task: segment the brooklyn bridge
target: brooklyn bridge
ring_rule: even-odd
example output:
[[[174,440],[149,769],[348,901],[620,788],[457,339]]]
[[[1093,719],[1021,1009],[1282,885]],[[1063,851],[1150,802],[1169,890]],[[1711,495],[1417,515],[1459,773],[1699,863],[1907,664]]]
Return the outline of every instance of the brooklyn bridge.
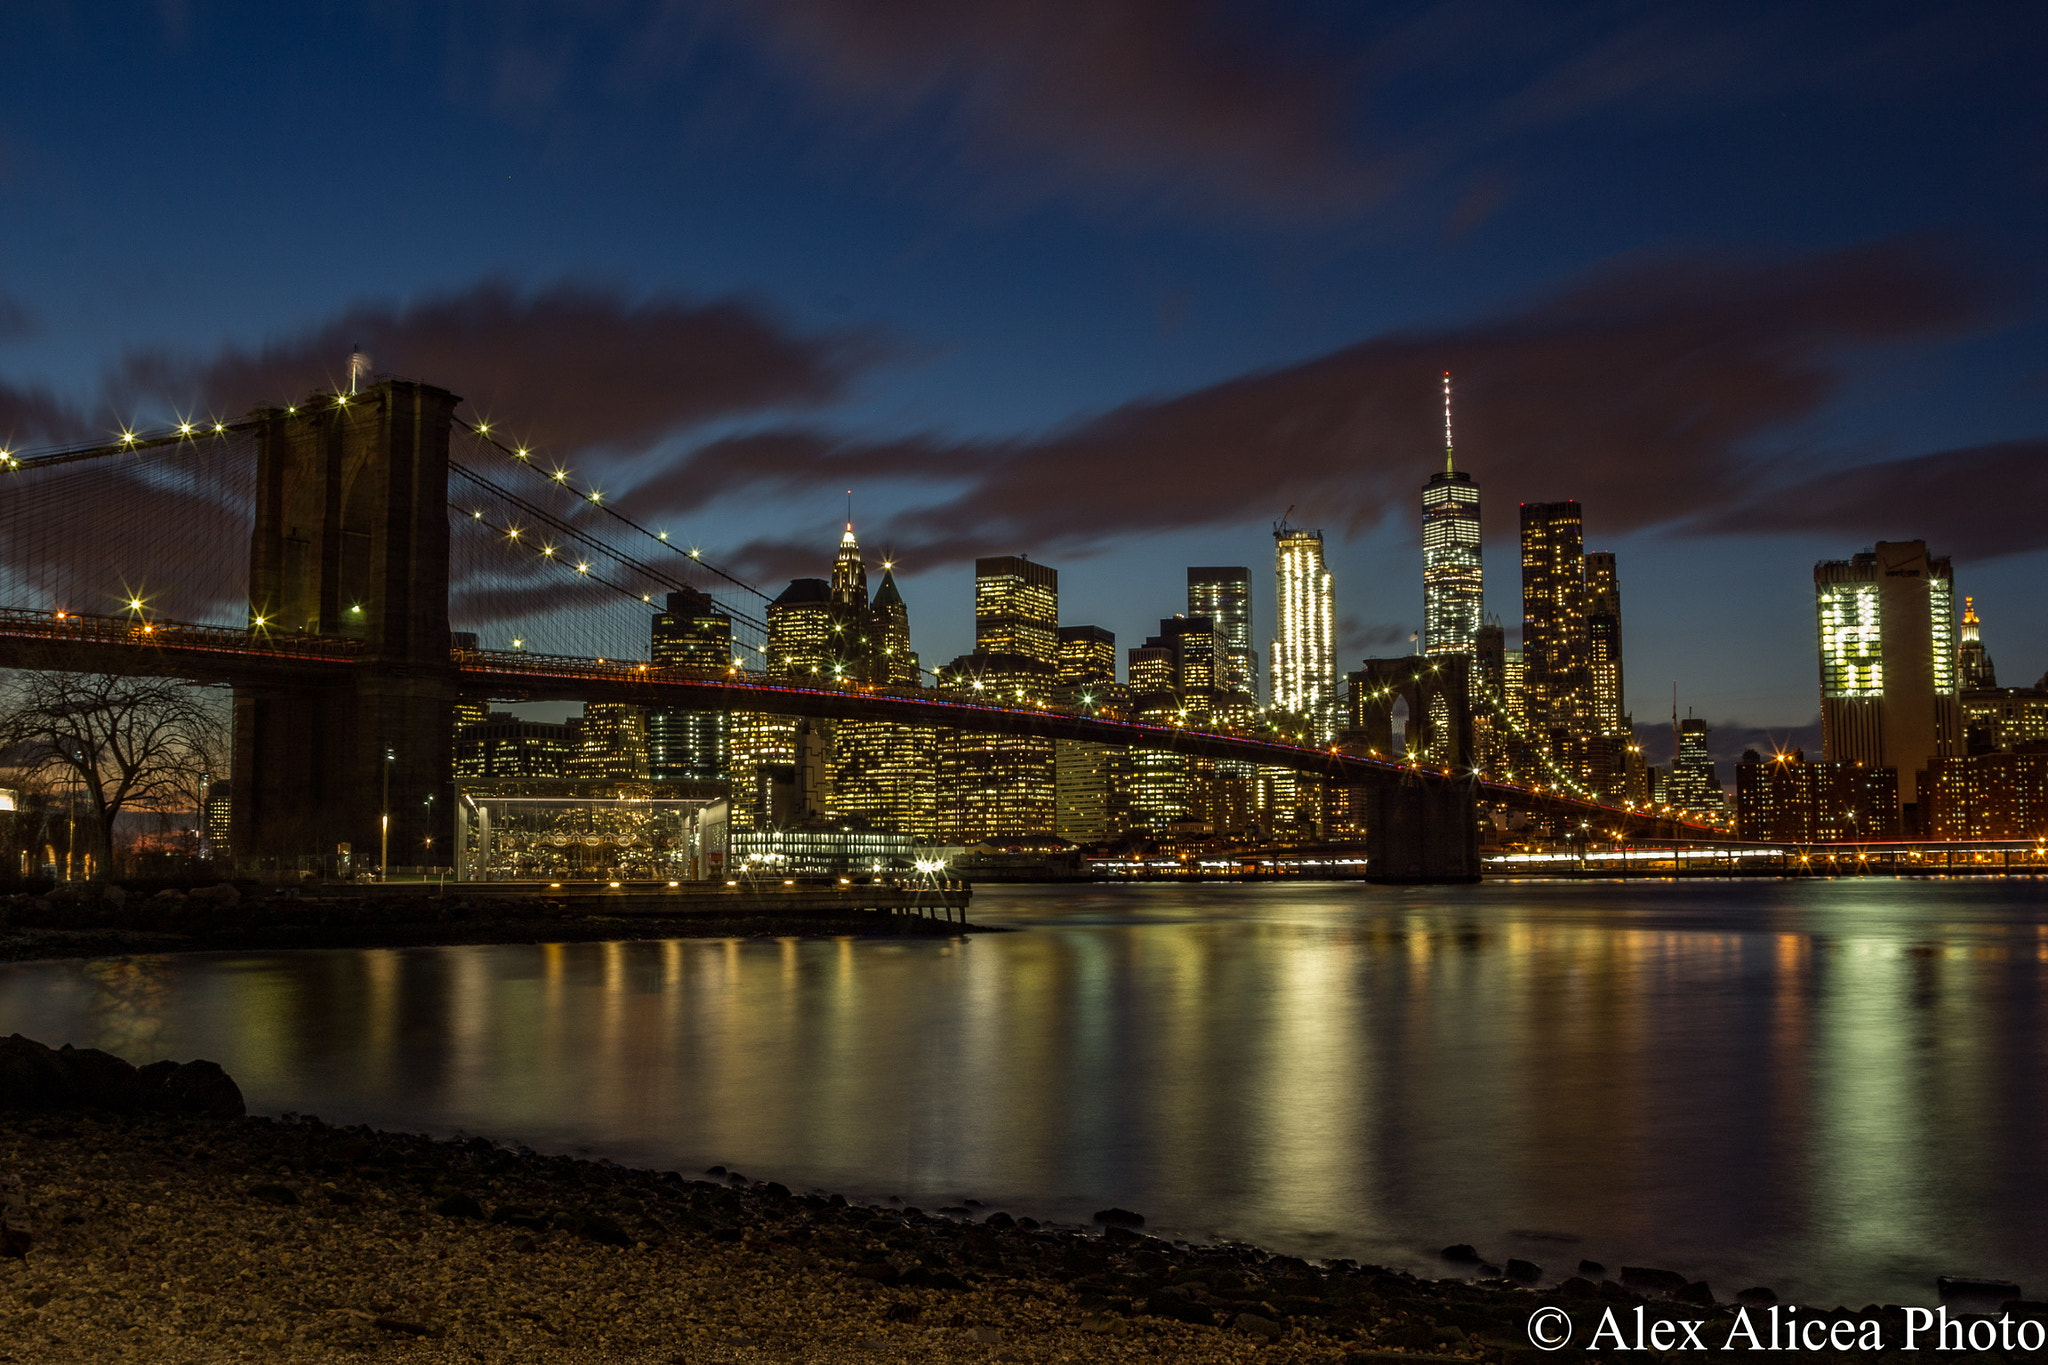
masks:
[[[529,449],[504,443],[489,421],[458,418],[459,398],[427,384],[390,378],[356,393],[326,393],[234,420],[181,421],[166,433],[124,432],[111,443],[0,457],[0,667],[170,677],[233,688],[234,732],[231,838],[236,860],[291,860],[376,844],[387,812],[393,845],[449,847],[454,808],[453,717],[458,701],[577,701],[879,721],[1157,749],[1311,773],[1363,797],[1370,875],[1381,881],[1465,881],[1478,876],[1481,803],[1633,835],[1715,839],[1717,831],[1578,795],[1554,774],[1484,774],[1472,764],[1471,707],[1461,706],[1429,762],[1243,734],[1143,723],[1070,706],[1001,704],[974,692],[773,677],[752,667],[685,669],[647,662],[648,622],[662,593],[679,589],[715,592],[740,625],[761,629],[747,607],[767,596]]]

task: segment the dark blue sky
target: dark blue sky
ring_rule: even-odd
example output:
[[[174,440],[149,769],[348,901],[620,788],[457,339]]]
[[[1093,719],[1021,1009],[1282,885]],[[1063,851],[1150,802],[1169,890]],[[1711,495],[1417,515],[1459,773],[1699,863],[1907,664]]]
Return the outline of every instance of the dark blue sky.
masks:
[[[0,29],[0,437],[26,444],[298,395],[337,376],[356,340],[386,369],[444,383],[762,582],[825,570],[849,484],[866,543],[898,554],[918,648],[938,662],[970,643],[969,557],[1026,551],[1062,570],[1063,614],[1135,642],[1180,604],[1183,565],[1243,562],[1270,579],[1270,522],[1286,508],[1329,532],[1347,665],[1403,648],[1421,613],[1414,498],[1434,459],[1434,373],[1459,373],[1461,447],[1486,493],[1490,608],[1518,620],[1515,502],[1578,497],[1595,547],[1622,555],[1629,700],[1641,720],[1667,711],[1671,682],[1706,717],[1785,730],[1817,713],[1809,568],[1883,538],[1928,537],[1979,601],[2003,681],[2030,682],[2047,667],[2048,329],[2038,262],[2048,237],[2048,11],[2029,5],[1230,4],[1208,0],[868,0],[278,4],[9,5]]]

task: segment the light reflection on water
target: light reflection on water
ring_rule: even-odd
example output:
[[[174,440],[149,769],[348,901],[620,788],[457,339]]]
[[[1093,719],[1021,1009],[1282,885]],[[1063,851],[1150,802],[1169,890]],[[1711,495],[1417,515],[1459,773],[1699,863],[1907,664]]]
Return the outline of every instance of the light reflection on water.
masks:
[[[1110,1202],[1146,1211],[1154,1230],[1435,1270],[1434,1249],[1457,1240],[1569,1273],[1579,1259],[1670,1266],[1708,1277],[1723,1296],[1757,1281],[1814,1301],[1927,1301],[1937,1273],[2013,1276],[2038,1297],[2048,1276],[2048,1193],[2035,1175],[2048,1143],[2048,883],[1868,882],[1518,885],[1400,890],[1334,885],[982,889],[975,918],[1026,930],[959,941],[696,941],[236,954],[29,964],[0,968],[0,1029],[151,1058],[212,1056],[239,1078],[255,1109],[439,1132],[460,1130],[690,1171],[718,1161],[758,1177],[934,1206],[968,1198],[1074,1222]]]

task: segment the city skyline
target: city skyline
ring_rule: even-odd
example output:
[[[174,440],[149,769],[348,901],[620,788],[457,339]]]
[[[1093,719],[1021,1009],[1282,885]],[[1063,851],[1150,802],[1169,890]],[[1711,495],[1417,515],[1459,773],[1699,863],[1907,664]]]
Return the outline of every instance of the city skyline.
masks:
[[[2045,21],[2004,7],[1966,6],[1946,22],[1735,4],[1680,21],[1617,13],[1565,27],[1424,3],[1334,15],[1287,3],[1207,29],[1188,8],[1132,21],[1161,65],[1137,71],[1043,13],[1018,67],[985,32],[940,26],[923,46],[844,18],[846,47],[797,42],[733,7],[703,3],[698,43],[637,8],[496,22],[292,9],[253,14],[118,5],[89,44],[62,7],[11,14],[5,34],[25,59],[0,122],[10,268],[0,279],[0,444],[56,441],[340,384],[357,342],[380,369],[443,383],[613,490],[668,510],[675,530],[766,583],[792,575],[855,487],[934,660],[971,647],[957,602],[977,556],[1028,553],[1064,567],[1075,617],[1142,640],[1192,565],[1262,563],[1264,527],[1287,506],[1326,534],[1341,661],[1393,652],[1424,624],[1412,503],[1441,419],[1432,382],[1448,368],[1459,383],[1459,459],[1486,491],[1484,558],[1509,563],[1518,503],[1579,499],[1629,570],[1629,712],[1661,713],[1672,681],[1715,726],[1809,727],[1810,564],[1885,539],[1927,538],[1953,557],[2015,678],[2048,670],[2048,602],[2031,589],[2048,563],[2027,517],[2048,426],[2048,309],[2023,265],[2048,220],[2043,184],[2022,174],[2045,116],[2004,92],[2023,88]],[[375,196],[307,177],[285,198],[261,192],[278,169],[328,155],[346,145],[411,147]],[[266,118],[180,96],[195,77],[239,69]],[[234,209],[206,217],[151,210],[181,186]],[[1498,573],[1484,607],[1512,630],[1520,605]],[[1226,76],[1248,100],[1196,121]],[[1947,491],[1987,483],[2015,489],[1995,507]],[[1359,61],[1394,82],[1338,95]],[[851,50],[872,60],[843,84],[826,71]],[[761,90],[737,107],[710,91]]]

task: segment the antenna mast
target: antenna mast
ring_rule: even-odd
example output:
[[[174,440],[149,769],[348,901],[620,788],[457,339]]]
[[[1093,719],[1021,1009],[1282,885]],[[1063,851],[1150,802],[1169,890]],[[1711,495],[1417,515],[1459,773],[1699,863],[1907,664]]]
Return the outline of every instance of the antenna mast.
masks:
[[[1442,377],[1443,384],[1445,469],[1447,475],[1455,472],[1453,458],[1451,373],[1445,370]]]

